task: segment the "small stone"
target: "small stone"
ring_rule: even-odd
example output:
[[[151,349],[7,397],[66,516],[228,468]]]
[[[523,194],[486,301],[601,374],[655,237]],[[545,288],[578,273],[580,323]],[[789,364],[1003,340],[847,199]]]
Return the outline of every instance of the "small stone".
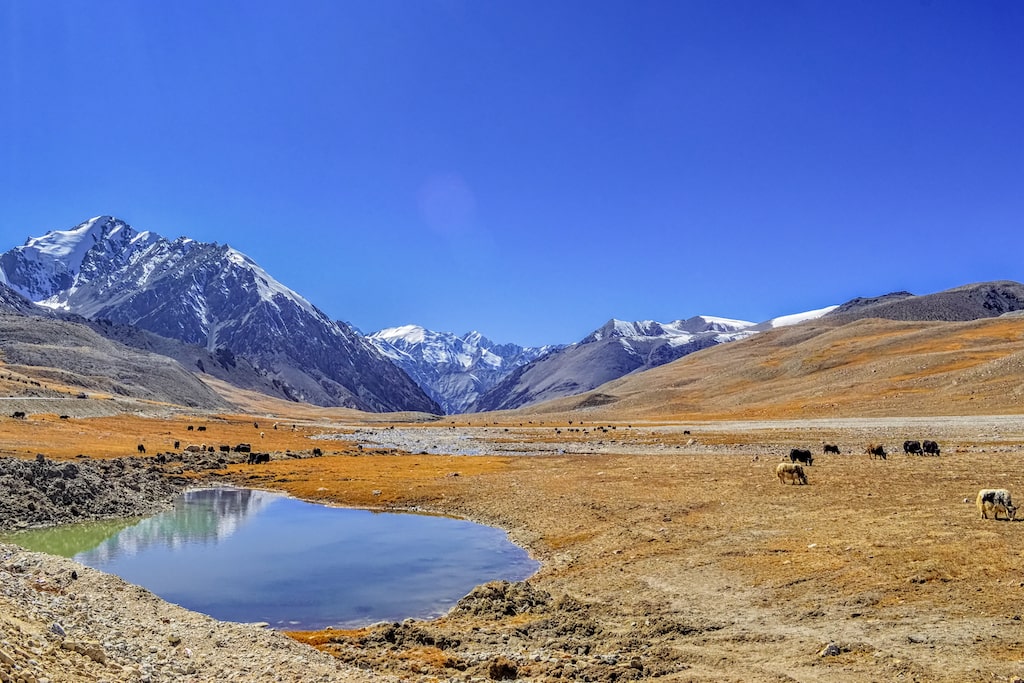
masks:
[[[835,642],[829,644],[818,654],[822,657],[828,657],[837,656],[841,654],[841,650]]]
[[[49,630],[53,633],[61,637],[66,637],[66,632],[60,623],[54,621],[51,625]]]
[[[176,634],[172,634],[167,637],[168,642],[173,646],[177,646],[181,642],[181,638]]]

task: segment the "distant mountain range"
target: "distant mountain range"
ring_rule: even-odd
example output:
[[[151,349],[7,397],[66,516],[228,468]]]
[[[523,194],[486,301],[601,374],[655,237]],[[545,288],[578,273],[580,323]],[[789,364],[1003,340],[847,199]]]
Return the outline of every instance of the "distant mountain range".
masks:
[[[483,395],[470,407],[477,412],[518,408],[556,398],[582,393],[622,376],[660,366],[692,353],[712,346],[745,338],[764,330],[796,323],[825,315],[835,307],[831,307],[758,323],[711,316],[698,316],[666,323],[651,321],[628,322],[612,319],[579,342],[555,351],[517,369]]]
[[[513,344],[496,344],[475,331],[459,336],[449,333],[431,331],[414,324],[381,330],[370,335],[366,338],[404,371],[448,414],[465,413],[482,394],[490,389],[515,369],[561,347],[524,347]]]
[[[196,406],[222,406],[222,400],[181,375],[193,373],[289,400],[372,411],[416,411],[437,414],[512,409],[587,392],[608,382],[667,364],[698,351],[812,320],[839,326],[867,317],[905,321],[962,321],[995,316],[1024,308],[1024,285],[1007,281],[974,284],[921,296],[898,292],[755,323],[712,316],[698,316],[670,322],[612,320],[569,346],[526,347],[494,343],[475,331],[461,336],[413,325],[391,328],[365,336],[346,323],[333,321],[298,294],[281,284],[245,255],[226,245],[200,243],[184,237],[172,241],[151,232],[138,232],[116,218],[101,215],[66,231],[52,231],[0,255],[0,326],[10,330],[0,342],[8,363],[49,366],[67,381]],[[149,379],[167,386],[145,389],[146,373],[137,371],[157,356],[170,359]],[[125,369],[111,368],[108,379],[99,381],[97,356],[125,364]],[[64,352],[57,337],[48,345],[45,334],[74,338],[77,347]],[[19,322],[20,315],[53,321],[33,328]]]

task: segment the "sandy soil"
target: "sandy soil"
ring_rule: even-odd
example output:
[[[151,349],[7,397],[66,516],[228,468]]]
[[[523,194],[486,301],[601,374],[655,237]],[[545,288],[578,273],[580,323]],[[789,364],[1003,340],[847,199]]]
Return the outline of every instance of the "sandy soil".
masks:
[[[337,504],[422,509],[458,515],[500,526],[544,564],[539,573],[524,585],[482,587],[442,620],[379,625],[365,629],[292,634],[326,651],[373,676],[416,680],[626,680],[656,678],[683,681],[1012,681],[1024,675],[1024,558],[1020,523],[980,519],[972,501],[979,488],[1004,487],[1023,495],[1024,417],[659,424],[535,424],[340,426],[325,422],[303,425],[298,436],[328,453],[323,459],[277,459],[264,466],[232,465],[209,476]],[[816,453],[807,486],[782,486],[774,475],[775,464],[793,447],[808,447]],[[903,455],[898,446],[910,439],[937,439],[944,450],[939,458]],[[871,459],[862,452],[867,441],[882,441],[891,453],[886,461]],[[820,455],[822,442],[838,443],[843,455]],[[276,680],[263,674],[236,672],[237,680]],[[29,647],[7,630],[3,647]],[[175,434],[180,427],[154,421],[153,430]],[[133,439],[146,439],[142,420],[132,423]],[[431,455],[432,450],[482,453],[478,455]]]

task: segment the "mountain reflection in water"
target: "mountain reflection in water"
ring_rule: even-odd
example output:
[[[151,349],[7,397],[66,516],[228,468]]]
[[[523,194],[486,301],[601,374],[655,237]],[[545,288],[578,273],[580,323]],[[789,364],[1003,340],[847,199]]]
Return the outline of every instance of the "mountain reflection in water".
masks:
[[[145,587],[165,599],[227,621],[262,621],[284,629],[310,629],[364,625],[377,621],[440,616],[477,585],[494,580],[522,580],[533,574],[539,566],[523,549],[509,542],[501,530],[451,518],[326,507],[263,491],[225,488],[190,491],[176,502],[174,509],[143,521],[112,536],[93,549],[74,556],[76,560]]]
[[[131,556],[155,545],[176,548],[189,544],[214,544],[226,539],[238,530],[248,518],[253,517],[276,500],[283,498],[283,494],[249,489],[216,488],[188,491],[174,501],[174,509],[143,520],[134,526],[105,540],[88,553],[89,562],[76,558],[85,563],[107,563],[121,556]]]

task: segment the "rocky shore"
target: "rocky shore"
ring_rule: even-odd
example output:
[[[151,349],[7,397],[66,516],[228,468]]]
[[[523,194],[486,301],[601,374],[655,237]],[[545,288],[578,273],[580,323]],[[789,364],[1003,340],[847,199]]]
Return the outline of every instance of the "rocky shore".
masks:
[[[66,559],[22,550],[17,546],[0,544],[0,680],[4,683],[70,683],[107,681],[131,683],[233,681],[355,681],[388,680],[368,675],[262,626],[220,622],[165,602],[148,591]]]
[[[205,452],[96,460],[82,457],[71,461],[54,461],[40,454],[33,460],[5,457],[0,460],[0,532],[31,527],[49,526],[80,521],[145,516],[166,508],[174,497],[196,479],[184,476],[185,472],[201,472],[224,469],[229,462],[241,462],[243,454]]]

